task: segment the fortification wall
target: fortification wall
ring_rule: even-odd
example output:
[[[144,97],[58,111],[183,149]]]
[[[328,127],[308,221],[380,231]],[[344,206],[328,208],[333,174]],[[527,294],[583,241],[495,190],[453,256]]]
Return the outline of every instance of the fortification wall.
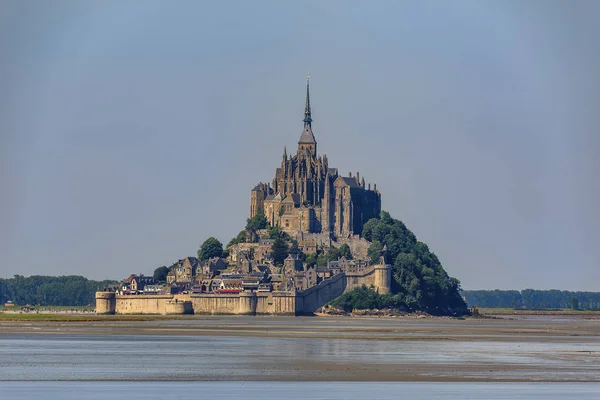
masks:
[[[357,235],[355,235],[349,238],[338,238],[337,241],[332,243],[335,247],[339,248],[342,245],[347,243],[350,248],[351,252],[355,257],[359,256],[362,258],[367,257],[368,252],[368,248],[371,243],[365,239]]]
[[[313,313],[332,300],[340,296],[344,291],[364,284],[368,286],[375,283],[375,269],[371,269],[368,274],[347,276],[343,273],[333,276],[302,292],[243,292],[239,294],[159,295],[118,295],[108,292],[96,292],[96,313],[139,314],[223,314],[246,315],[293,315]],[[377,282],[384,282],[383,278]]]
[[[316,312],[320,308],[332,300],[340,296],[344,291],[346,287],[346,275],[342,273],[322,281],[317,285],[297,294],[296,299],[296,314],[307,314]]]
[[[95,298],[96,300],[96,314],[115,314],[116,304],[115,296],[116,296],[115,292],[96,292]]]
[[[115,314],[185,314],[193,312],[192,304],[189,300],[189,296],[163,295],[116,295],[116,301]]]
[[[346,273],[347,281],[345,291],[349,291],[364,285],[368,287],[372,285],[379,294],[387,294],[391,292],[391,265],[375,265],[365,271]]]
[[[249,314],[251,315],[256,314],[256,295],[252,293],[243,293],[239,294],[232,294],[228,295],[216,294],[208,294],[192,295],[191,298],[192,307],[195,314]]]
[[[364,285],[368,287],[375,284],[375,271],[373,267],[363,272],[358,272],[346,273],[347,281],[345,291],[349,291],[356,288],[360,287]]]
[[[272,314],[279,315],[295,315],[300,312],[297,308],[296,301],[297,297],[296,293],[284,292],[272,292],[273,304]]]
[[[259,314],[266,314],[268,315],[275,314],[274,310],[275,310],[274,300],[272,294],[264,292],[260,292],[257,296],[257,300],[256,313]]]

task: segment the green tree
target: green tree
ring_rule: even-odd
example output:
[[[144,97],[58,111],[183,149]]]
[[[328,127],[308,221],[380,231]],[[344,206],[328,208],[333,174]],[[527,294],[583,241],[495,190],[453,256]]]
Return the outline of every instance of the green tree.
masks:
[[[312,266],[317,265],[317,261],[318,257],[316,252],[312,252],[314,253],[310,253],[305,256],[305,261],[308,266]]]
[[[228,248],[233,245],[246,242],[247,240],[248,232],[245,230],[241,230],[236,237],[232,238],[228,244],[227,244],[226,248]]]
[[[369,258],[371,262],[371,264],[377,264],[380,256],[383,249],[383,245],[378,241],[375,241],[369,245],[367,253]]]
[[[319,266],[325,266],[327,265],[329,261],[335,261],[339,259],[340,258],[340,254],[339,249],[332,247],[330,247],[327,251],[323,250],[318,253],[317,252],[316,264]]]
[[[199,249],[197,254],[199,259],[204,261],[214,257],[220,257],[223,253],[223,246],[220,241],[213,237],[209,237],[208,239],[203,242]]]
[[[353,258],[350,247],[349,246],[347,243],[343,243],[338,250],[339,250],[339,257],[344,257],[347,259],[351,259]]]
[[[579,301],[577,297],[573,296],[571,299],[571,308],[575,310],[579,309]]]
[[[247,219],[246,230],[249,231],[253,231],[266,228],[268,223],[266,218],[263,213],[259,212],[254,217],[250,218]]]
[[[376,309],[393,308],[405,311],[410,309],[408,308],[401,295],[394,295],[388,294],[384,295],[380,295],[371,288],[367,288],[365,285],[351,290],[329,303],[331,306],[342,309],[347,312],[350,312],[355,309]]]
[[[273,227],[268,227],[269,237],[271,239],[275,239],[280,238],[285,240],[289,240],[289,236],[283,231],[281,227],[277,226]]]
[[[95,304],[95,292],[101,290],[105,287],[116,283],[116,281],[97,281],[89,280],[81,276],[40,276],[36,275],[28,277],[16,275],[13,278],[0,280],[0,299],[2,304],[10,299],[16,304],[23,305],[28,304],[45,306],[49,305],[66,306],[83,306]]]
[[[166,280],[167,275],[169,272],[169,268],[165,266],[161,266],[161,267],[156,268],[153,274],[154,279],[158,282],[165,282]]]
[[[283,238],[279,237],[274,240],[271,250],[271,255],[276,265],[279,266],[283,265],[283,261],[288,255],[288,246],[286,242]]]

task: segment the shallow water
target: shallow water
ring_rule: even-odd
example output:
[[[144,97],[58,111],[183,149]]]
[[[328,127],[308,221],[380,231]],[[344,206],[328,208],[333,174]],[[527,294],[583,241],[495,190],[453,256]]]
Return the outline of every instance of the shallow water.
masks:
[[[328,374],[338,378],[347,366],[349,372],[363,368],[377,380],[377,374],[385,371],[393,373],[419,375],[430,380],[453,379],[566,380],[600,380],[600,343],[587,341],[553,342],[510,341],[398,340],[327,339],[317,338],[283,338],[240,336],[140,335],[5,334],[0,336],[0,381],[162,381],[177,380],[181,381],[294,380],[326,380]],[[404,380],[391,375],[385,380]]]
[[[249,399],[278,400],[284,398],[289,400],[298,399],[338,399],[351,400],[380,399],[384,400],[404,398],[418,400],[440,399],[449,400],[479,399],[494,400],[506,399],[541,400],[563,399],[596,400],[600,395],[600,385],[592,383],[386,383],[359,383],[323,382],[319,383],[277,382],[76,382],[3,382],[1,386],[1,396],[3,400],[24,399],[65,400],[76,399],[105,400],[109,398],[172,399],[208,398],[213,399]]]

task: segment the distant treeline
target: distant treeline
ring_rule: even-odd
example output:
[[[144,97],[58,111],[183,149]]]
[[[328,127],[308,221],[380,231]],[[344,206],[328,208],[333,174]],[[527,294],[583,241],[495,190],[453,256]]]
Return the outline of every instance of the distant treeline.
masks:
[[[31,276],[27,277],[16,275],[12,278],[6,279],[0,279],[0,306],[9,300],[18,305],[65,306],[82,306],[95,304],[95,293],[98,289],[102,289],[106,286],[117,282],[111,281],[93,281],[81,276]]]
[[[469,307],[475,306],[486,308],[517,308],[538,309],[556,308],[591,309],[600,309],[600,292],[563,291],[559,290],[542,290],[526,289],[521,291],[513,290],[464,290],[461,294],[465,297]]]

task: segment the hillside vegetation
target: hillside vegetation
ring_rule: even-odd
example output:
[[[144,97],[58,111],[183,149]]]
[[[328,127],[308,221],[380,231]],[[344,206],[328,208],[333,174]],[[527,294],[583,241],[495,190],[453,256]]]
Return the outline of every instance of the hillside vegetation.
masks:
[[[436,255],[430,251],[426,244],[417,240],[416,236],[400,221],[392,218],[389,213],[382,211],[379,218],[369,220],[364,226],[362,236],[372,242],[369,251],[372,262],[376,262],[385,245],[387,249],[386,261],[392,265],[392,295],[379,295],[368,288],[359,288],[346,293],[332,302],[333,306],[343,308],[347,311],[354,309],[391,307],[409,311],[423,311],[435,315],[463,315],[468,313],[467,307],[460,294],[460,282],[455,278],[450,277],[444,269]]]

